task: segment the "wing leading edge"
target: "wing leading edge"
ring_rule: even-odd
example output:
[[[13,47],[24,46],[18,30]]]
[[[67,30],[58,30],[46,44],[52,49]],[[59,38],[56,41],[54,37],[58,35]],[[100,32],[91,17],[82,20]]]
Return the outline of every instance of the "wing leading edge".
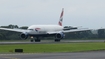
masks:
[[[4,30],[16,32],[27,32],[27,30],[21,29],[12,29],[4,28],[0,28],[0,30]]]
[[[62,32],[65,33],[77,32],[88,31],[92,29],[74,29],[72,30],[67,30]]]
[[[90,29],[75,29],[71,30],[67,30],[63,31],[65,30],[61,31],[51,32],[47,32],[48,34],[52,34],[61,33],[59,32],[67,33],[76,32],[87,31],[92,30]]]

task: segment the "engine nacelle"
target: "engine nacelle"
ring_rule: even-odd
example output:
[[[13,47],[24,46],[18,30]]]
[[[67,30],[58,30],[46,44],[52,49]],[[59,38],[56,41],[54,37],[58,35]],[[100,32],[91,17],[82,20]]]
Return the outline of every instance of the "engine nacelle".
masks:
[[[57,33],[56,36],[57,39],[61,39],[65,37],[65,34],[61,32],[62,33]]]
[[[21,33],[21,35],[20,35],[22,39],[27,39],[28,37],[28,33]]]

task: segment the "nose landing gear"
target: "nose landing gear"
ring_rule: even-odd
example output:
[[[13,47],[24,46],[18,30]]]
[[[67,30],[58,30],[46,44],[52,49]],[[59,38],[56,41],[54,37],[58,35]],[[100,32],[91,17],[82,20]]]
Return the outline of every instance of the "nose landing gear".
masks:
[[[37,38],[33,38],[29,41],[34,42],[38,42],[42,41],[38,38],[40,37],[35,37]]]

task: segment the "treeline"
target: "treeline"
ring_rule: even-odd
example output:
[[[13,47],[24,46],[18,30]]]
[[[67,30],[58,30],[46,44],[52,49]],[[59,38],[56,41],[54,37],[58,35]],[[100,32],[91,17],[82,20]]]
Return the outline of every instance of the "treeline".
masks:
[[[20,35],[21,33],[11,31],[1,30],[0,31],[0,40],[10,40],[14,39],[17,40],[21,40]],[[13,25],[11,24],[7,26],[0,26],[0,28],[4,28],[15,29],[27,29],[28,27],[29,26],[24,26],[20,27],[17,25]]]
[[[20,27],[17,25],[13,25],[11,24],[7,26],[0,26],[2,28],[8,28],[15,29],[13,28],[23,29],[27,29],[28,27],[29,26],[24,26]]]
[[[93,30],[83,31],[79,32],[67,33],[65,38],[68,39],[105,39],[105,29],[96,29],[98,30]]]
[[[78,32],[74,32],[65,34],[65,39],[104,39],[105,37],[105,29],[97,29],[99,30],[95,30],[93,31],[91,30]],[[12,39],[17,40],[21,40],[20,35],[21,33],[14,32],[10,31],[0,30],[0,40],[11,40]],[[16,25],[11,25],[11,24],[7,26],[1,26],[1,28],[9,28],[14,29],[15,28],[22,29],[26,29],[29,27],[25,26],[20,27]],[[69,27],[65,26],[65,28],[68,28],[69,30],[78,29],[75,27]],[[49,39],[53,39],[55,38],[51,38]],[[48,38],[43,38],[46,39]]]

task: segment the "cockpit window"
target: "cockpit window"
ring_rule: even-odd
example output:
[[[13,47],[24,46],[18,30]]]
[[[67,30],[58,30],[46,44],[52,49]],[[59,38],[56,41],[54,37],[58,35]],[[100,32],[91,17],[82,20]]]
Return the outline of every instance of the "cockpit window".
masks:
[[[30,30],[34,30],[32,29],[27,29]]]

